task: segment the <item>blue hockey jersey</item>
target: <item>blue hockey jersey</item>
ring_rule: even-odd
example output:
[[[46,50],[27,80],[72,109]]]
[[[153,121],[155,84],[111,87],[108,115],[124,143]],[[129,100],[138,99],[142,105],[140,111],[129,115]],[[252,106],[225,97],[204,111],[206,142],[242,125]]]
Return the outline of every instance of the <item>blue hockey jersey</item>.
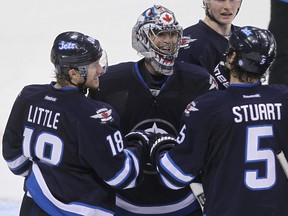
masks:
[[[183,31],[183,35],[189,37],[191,41],[187,47],[180,49],[177,59],[179,61],[183,61],[201,66],[205,68],[217,81],[220,89],[226,89],[229,84],[229,73],[225,73],[225,71],[214,70],[217,65],[222,61],[225,61],[225,57],[224,55],[228,47],[228,39],[218,33],[211,28],[201,20],[196,24],[188,27]],[[236,30],[240,27],[232,25],[232,31]]]
[[[266,216],[283,216],[288,214],[288,183],[283,171],[275,155],[280,149],[288,157],[288,147],[287,143],[288,137],[288,87],[272,85],[267,86],[258,83],[248,85],[232,84],[227,90],[208,93],[191,102],[187,107],[183,116],[184,123],[177,139],[179,144],[159,158],[158,167],[163,182],[167,187],[177,189],[191,183],[196,176],[201,173],[206,200],[204,209],[207,216],[253,216],[257,215]]]
[[[140,65],[143,64],[143,60],[136,62],[128,62],[110,66],[106,74],[100,77],[100,91],[95,92],[91,92],[90,96],[108,103],[112,105],[120,116],[121,124],[124,134],[134,130],[144,130],[148,132],[161,133],[168,133],[176,135],[180,127],[181,116],[187,104],[193,99],[210,90],[215,90],[217,85],[216,82],[206,70],[199,66],[186,63],[175,63],[173,75],[167,77],[160,89],[153,89],[148,87],[139,69]],[[164,214],[167,215],[187,215],[197,207],[197,201],[191,191],[189,186],[176,191],[165,188],[159,181],[157,174],[149,167],[145,167],[144,179],[140,186],[134,189],[119,191],[117,195],[117,205],[124,209],[139,215],[145,214],[152,215]],[[188,208],[185,212],[180,213],[177,211]]]
[[[3,155],[9,167],[14,174],[25,176],[25,188],[39,206],[51,215],[97,215],[104,216],[113,215],[115,204],[115,188],[119,189],[135,187],[141,164],[141,153],[135,148],[124,149],[126,142],[119,129],[119,117],[110,105],[88,98],[76,88],[69,88],[55,89],[52,82],[50,85],[32,85],[24,87],[14,104],[3,137]]]

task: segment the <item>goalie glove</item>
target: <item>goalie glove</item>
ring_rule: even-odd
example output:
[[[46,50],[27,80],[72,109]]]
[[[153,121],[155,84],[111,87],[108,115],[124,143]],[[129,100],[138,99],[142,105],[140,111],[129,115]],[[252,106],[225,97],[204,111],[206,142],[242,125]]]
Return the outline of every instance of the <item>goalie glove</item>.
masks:
[[[158,138],[151,144],[150,149],[150,161],[153,167],[156,167],[156,161],[159,157],[162,154],[167,151],[168,151],[176,145],[178,144],[174,136],[167,134],[163,134],[162,136]]]

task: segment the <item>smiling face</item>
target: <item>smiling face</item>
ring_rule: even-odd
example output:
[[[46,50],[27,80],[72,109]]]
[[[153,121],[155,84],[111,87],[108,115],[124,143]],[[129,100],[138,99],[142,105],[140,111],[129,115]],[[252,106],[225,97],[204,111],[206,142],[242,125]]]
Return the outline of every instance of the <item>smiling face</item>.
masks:
[[[108,61],[106,51],[102,50],[101,58],[98,60],[93,62],[88,65],[80,66],[78,66],[78,68],[71,69],[69,70],[69,74],[70,80],[67,85],[68,85],[72,87],[82,87],[95,90],[99,88],[99,77],[102,75],[107,71],[108,67]]]
[[[173,74],[173,66],[179,50],[181,42],[183,32],[183,28],[179,24],[175,17],[173,12],[164,7],[160,5],[153,5],[155,6],[146,10],[141,14],[132,30],[132,45],[135,50],[139,53],[144,56],[148,65],[150,65],[154,72],[156,72],[160,74],[169,75]]]
[[[98,89],[99,87],[99,77],[105,73],[107,71],[108,65],[107,55],[105,51],[102,51],[102,55],[100,59],[94,62],[93,62],[87,66],[87,74],[86,78],[85,87],[89,88],[90,89]]]
[[[86,87],[90,89],[97,89],[99,86],[99,77],[103,72],[104,71],[103,67],[99,64],[99,60],[97,61],[92,63],[87,66],[87,78],[85,84]]]
[[[231,24],[237,14],[238,11],[241,5],[241,0],[207,0],[205,1],[206,5],[206,9],[211,16],[215,18],[219,24],[226,25],[227,25]]]
[[[148,39],[149,37],[150,45],[150,52],[154,54],[154,55],[150,60],[151,65],[153,69],[152,71],[148,70],[153,73],[157,74],[171,75],[173,72],[173,66],[179,50],[182,36],[182,31],[177,30],[173,29],[168,30],[150,29]]]
[[[178,51],[179,47],[179,40],[181,39],[181,35],[176,31],[161,31],[153,34],[151,34],[150,39],[152,43],[151,45],[155,51],[162,54],[171,55]]]

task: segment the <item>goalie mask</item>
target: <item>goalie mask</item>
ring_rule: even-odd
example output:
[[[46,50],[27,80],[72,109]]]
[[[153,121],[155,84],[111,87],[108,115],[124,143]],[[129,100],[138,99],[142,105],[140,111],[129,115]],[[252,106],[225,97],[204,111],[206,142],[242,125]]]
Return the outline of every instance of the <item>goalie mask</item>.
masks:
[[[262,75],[263,75],[268,68],[274,60],[276,55],[276,43],[275,39],[273,35],[269,30],[263,29],[258,28],[250,26],[245,26],[232,33],[229,40],[229,47],[227,53],[228,56],[232,52],[236,52],[236,60],[234,65],[241,70]]]
[[[82,76],[86,82],[87,75],[88,65],[94,62],[99,60],[100,65],[102,66],[103,70],[102,74],[106,72],[108,65],[107,56],[105,51],[101,47],[99,41],[91,37],[82,34],[78,32],[65,32],[58,35],[55,40],[52,48],[50,58],[55,67],[55,72],[58,77],[62,77],[66,80],[70,81],[70,78],[68,74],[69,69],[75,69],[79,71],[81,76]]]
[[[154,7],[149,8],[141,14],[132,30],[132,47],[142,55],[146,58],[150,60],[152,67],[159,73],[166,75],[171,75],[173,72],[173,66],[179,50],[181,42],[183,30],[181,26],[177,22],[173,12],[164,7],[159,5],[155,5]]]

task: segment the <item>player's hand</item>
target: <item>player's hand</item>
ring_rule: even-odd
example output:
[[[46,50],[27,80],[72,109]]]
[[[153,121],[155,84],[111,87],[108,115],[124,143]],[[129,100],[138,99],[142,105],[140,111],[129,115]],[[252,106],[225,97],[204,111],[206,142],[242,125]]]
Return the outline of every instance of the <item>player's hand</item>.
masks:
[[[135,147],[141,151],[142,152],[146,154],[147,150],[146,150],[149,143],[149,134],[144,131],[134,131],[129,133],[124,137],[126,138],[128,142],[127,145],[128,147],[131,146]]]
[[[168,151],[176,145],[178,144],[174,136],[167,134],[162,134],[161,136],[156,138],[153,142],[154,143],[150,143],[149,157],[151,165],[154,167],[156,166],[156,161],[159,157],[159,156],[167,151]]]
[[[151,165],[150,154],[150,150],[154,142],[159,138],[163,136],[164,135],[160,134],[146,132],[142,130],[140,131],[134,131],[129,133],[125,136],[128,141],[127,146],[132,146],[138,148],[140,152],[141,151],[145,162],[144,167],[144,173],[149,175],[154,174],[152,175],[157,174],[157,172],[154,166]]]

